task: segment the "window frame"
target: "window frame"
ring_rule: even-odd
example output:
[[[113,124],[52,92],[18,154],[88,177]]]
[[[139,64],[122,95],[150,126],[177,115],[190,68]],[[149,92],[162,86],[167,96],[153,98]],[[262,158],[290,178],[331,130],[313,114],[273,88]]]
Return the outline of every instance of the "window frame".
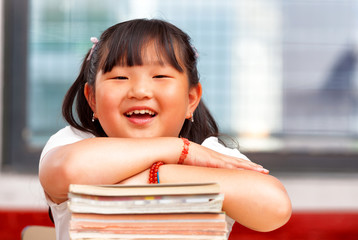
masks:
[[[10,1],[4,1],[4,11],[3,15],[5,24],[4,29],[4,58],[3,93],[3,134],[2,138],[3,148],[3,154],[2,169],[20,172],[33,172],[37,171],[38,167],[37,163],[39,158],[40,149],[32,149],[24,140],[26,133],[26,121],[27,111],[26,107],[27,85],[27,60],[28,18],[29,0],[14,0]]]

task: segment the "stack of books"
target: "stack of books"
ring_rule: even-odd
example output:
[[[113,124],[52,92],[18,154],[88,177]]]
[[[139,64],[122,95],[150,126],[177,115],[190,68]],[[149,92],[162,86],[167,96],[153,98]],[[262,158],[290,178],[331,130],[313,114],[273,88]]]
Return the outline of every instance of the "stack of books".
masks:
[[[204,183],[202,184],[167,184],[145,185],[70,185],[69,196],[69,208],[71,212],[70,231],[70,238],[74,240],[83,239],[157,239],[186,240],[191,239],[214,240],[225,240],[227,231],[224,211],[222,213],[223,195],[219,193],[219,185],[215,183]]]

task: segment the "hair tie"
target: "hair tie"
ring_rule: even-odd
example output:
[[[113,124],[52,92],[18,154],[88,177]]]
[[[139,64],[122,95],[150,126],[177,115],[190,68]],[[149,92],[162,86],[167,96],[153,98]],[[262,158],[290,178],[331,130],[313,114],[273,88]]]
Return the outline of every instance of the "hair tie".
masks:
[[[90,60],[95,47],[98,42],[98,39],[95,37],[91,37],[90,40],[93,44],[91,49],[90,52],[89,57],[88,55],[87,61]]]

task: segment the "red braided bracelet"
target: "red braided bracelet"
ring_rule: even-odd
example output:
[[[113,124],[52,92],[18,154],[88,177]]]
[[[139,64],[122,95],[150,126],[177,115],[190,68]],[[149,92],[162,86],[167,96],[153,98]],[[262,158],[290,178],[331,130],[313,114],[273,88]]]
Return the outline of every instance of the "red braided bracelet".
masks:
[[[189,147],[190,143],[188,139],[184,138],[182,138],[184,145],[183,144],[183,149],[181,153],[181,155],[179,159],[178,164],[183,164],[185,159],[186,159],[189,149]]]
[[[155,162],[151,167],[150,169],[149,178],[148,180],[149,184],[155,184],[160,183],[159,180],[159,171],[158,171],[160,166],[164,164],[164,162],[160,161],[159,162]]]

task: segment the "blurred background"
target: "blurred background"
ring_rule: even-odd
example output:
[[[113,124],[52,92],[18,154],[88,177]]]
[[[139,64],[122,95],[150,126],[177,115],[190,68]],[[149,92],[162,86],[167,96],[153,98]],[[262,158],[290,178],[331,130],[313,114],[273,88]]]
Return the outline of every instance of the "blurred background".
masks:
[[[294,213],[289,224],[271,233],[259,234],[236,225],[231,239],[358,239],[358,37],[358,1],[350,0],[104,0],[0,0],[0,96],[1,132],[0,187],[0,239],[20,239],[20,231],[24,226],[34,224],[50,225],[46,213],[47,209],[37,176],[38,162],[41,150],[49,137],[66,124],[61,117],[61,105],[65,93],[78,74],[82,59],[92,44],[89,39],[93,36],[99,37],[102,31],[116,23],[135,18],[159,18],[171,22],[189,34],[199,54],[199,71],[204,91],[203,98],[218,122],[222,132],[238,139],[241,150],[255,162],[260,163],[284,183],[292,200]]]

